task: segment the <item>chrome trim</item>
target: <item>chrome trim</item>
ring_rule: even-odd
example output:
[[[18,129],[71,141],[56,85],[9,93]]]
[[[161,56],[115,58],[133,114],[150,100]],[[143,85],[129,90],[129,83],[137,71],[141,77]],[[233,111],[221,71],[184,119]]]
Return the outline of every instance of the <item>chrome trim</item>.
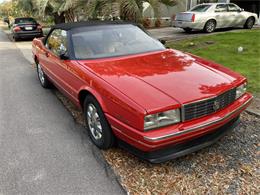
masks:
[[[234,87],[218,95],[214,95],[214,96],[203,99],[202,99],[188,103],[182,104],[182,113],[183,111],[182,115],[184,120],[181,122],[183,122],[187,121],[185,119],[185,106],[188,106],[192,104],[196,104],[198,103],[207,101],[215,99],[226,93],[231,91],[237,88],[238,87]],[[237,100],[236,97],[235,99],[232,103]],[[219,109],[214,112],[212,114],[218,111],[219,111]],[[192,119],[196,119],[198,118],[194,118]]]
[[[184,106],[197,103],[201,102],[206,101],[217,98],[219,96],[225,93],[226,92],[223,93],[219,95],[215,95],[211,97],[206,98],[191,102],[183,104],[183,106]]]
[[[187,129],[180,132],[171,133],[166,135],[155,137],[150,137],[144,136],[144,139],[148,141],[152,141],[153,142],[158,141],[169,138],[182,135],[198,129],[207,127],[223,121],[225,120],[235,113],[241,110],[245,107],[252,101],[253,97],[252,97],[248,100],[242,105],[238,108],[229,113],[225,116],[222,118],[209,122],[199,125],[198,126]]]
[[[218,97],[230,91],[235,89],[236,88],[238,87],[234,87],[220,94],[216,95],[203,99],[202,99],[195,101],[183,104],[183,106],[189,105],[192,104],[201,102],[210,100]]]
[[[182,105],[181,108],[181,121],[184,122],[185,120],[185,112],[184,105]]]

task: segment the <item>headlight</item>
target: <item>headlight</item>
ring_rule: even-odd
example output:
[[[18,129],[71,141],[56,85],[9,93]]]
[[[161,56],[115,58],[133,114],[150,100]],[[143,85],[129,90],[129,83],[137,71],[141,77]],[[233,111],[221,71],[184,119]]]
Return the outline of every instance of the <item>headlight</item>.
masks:
[[[164,126],[171,125],[169,124],[174,124],[180,122],[180,110],[178,109],[174,110],[170,110],[165,112],[154,114],[149,115],[145,116],[144,121],[144,130],[146,130],[158,128]]]
[[[246,91],[247,87],[246,89],[247,85],[247,83],[245,83],[241,85],[236,88],[236,99],[240,98]]]

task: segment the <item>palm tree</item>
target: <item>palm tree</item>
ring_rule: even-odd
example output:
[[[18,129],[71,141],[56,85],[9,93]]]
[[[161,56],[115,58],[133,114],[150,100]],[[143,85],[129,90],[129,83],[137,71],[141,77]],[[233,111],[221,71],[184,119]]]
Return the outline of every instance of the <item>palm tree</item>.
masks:
[[[61,23],[66,21],[64,20],[70,21],[74,21],[74,14],[73,9],[74,9],[79,5],[81,0],[18,0],[18,4],[21,9],[32,12],[33,13],[38,13],[38,15],[49,15],[54,17],[54,22],[57,23]]]
[[[143,3],[146,2],[150,4],[154,11],[156,17],[160,17],[160,12],[159,8],[161,3],[168,6],[172,6],[176,5],[177,0],[18,0],[20,7],[24,10],[29,10],[35,13],[36,11],[40,15],[49,15],[54,17],[54,23],[61,23],[67,21],[71,22],[76,20],[75,12],[80,12],[84,11],[89,18],[97,19],[98,17],[103,16],[109,17],[120,16],[121,19],[126,20],[130,20],[138,22],[142,20],[143,7]]]
[[[140,22],[142,18],[143,8],[143,3],[146,2],[150,4],[154,11],[155,15],[155,17],[160,17],[160,3],[161,3],[168,6],[173,6],[177,4],[177,0],[88,0],[87,4],[88,10],[87,8],[87,13],[93,18],[98,18],[96,17],[101,15],[99,14],[104,14],[108,12],[113,15],[116,11],[117,10],[119,9],[120,18],[124,20],[132,20],[138,22]]]

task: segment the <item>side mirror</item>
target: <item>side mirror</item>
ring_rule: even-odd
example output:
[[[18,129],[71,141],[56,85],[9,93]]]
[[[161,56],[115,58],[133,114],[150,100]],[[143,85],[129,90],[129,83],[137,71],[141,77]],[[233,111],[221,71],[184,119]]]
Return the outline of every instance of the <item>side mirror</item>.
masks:
[[[241,8],[240,7],[239,12],[243,12],[244,10],[245,9]]]
[[[63,52],[65,53],[61,53],[59,57],[60,57],[61,60],[68,60],[69,58],[67,54],[67,52]]]
[[[166,41],[161,39],[158,40],[164,45],[166,45]]]

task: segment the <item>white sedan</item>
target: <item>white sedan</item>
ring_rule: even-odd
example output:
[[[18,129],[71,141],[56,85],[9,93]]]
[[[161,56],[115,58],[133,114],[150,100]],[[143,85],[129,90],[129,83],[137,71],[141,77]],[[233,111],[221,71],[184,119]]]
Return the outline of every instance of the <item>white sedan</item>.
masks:
[[[209,3],[205,4],[201,4],[194,7],[190,11],[180,13],[176,15],[173,25],[175,27],[183,28],[187,32],[191,32],[193,29],[198,30],[203,30],[208,33],[213,32],[216,28],[239,27],[243,27],[247,29],[251,29],[258,20],[257,14],[245,11],[238,6],[232,3]]]

